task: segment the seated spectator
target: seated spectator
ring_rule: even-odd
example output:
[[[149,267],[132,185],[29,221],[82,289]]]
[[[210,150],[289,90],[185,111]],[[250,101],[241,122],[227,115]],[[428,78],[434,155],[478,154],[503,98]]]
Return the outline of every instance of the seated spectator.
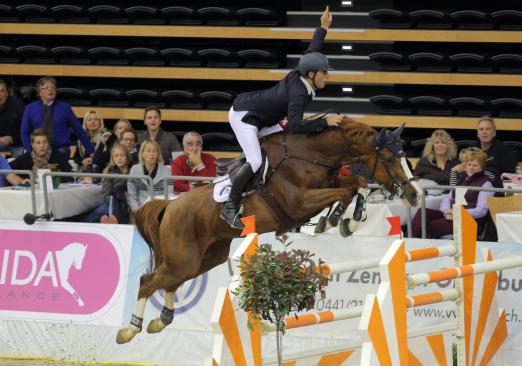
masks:
[[[0,79],[0,151],[10,151],[11,156],[15,158],[23,153],[23,147],[21,139],[21,125],[22,117],[24,112],[25,106],[19,99],[9,94],[9,90],[6,83],[3,79]]]
[[[210,154],[202,152],[203,141],[201,135],[196,132],[192,131],[185,134],[182,141],[184,153],[171,162],[172,175],[177,176],[185,176],[216,177],[216,158]],[[192,182],[176,180],[174,183],[174,191],[185,192],[191,189],[191,187],[204,183],[200,181],[196,181]]]
[[[26,152],[31,152],[31,142],[30,135],[35,129],[40,128],[44,130],[47,134],[52,150],[59,151],[64,155],[68,157],[71,144],[71,129],[73,129],[85,147],[86,153],[89,155],[94,153],[94,148],[88,137],[68,103],[56,99],[56,81],[52,76],[47,76],[39,79],[36,85],[38,95],[40,100],[30,103],[25,109],[22,120],[21,131],[22,141]]]
[[[102,135],[106,132],[104,125],[103,118],[95,111],[90,110],[84,116],[82,125],[84,129],[89,137],[91,143],[96,149],[100,143]],[[80,139],[78,140],[77,145],[73,159],[78,164],[80,172],[93,172],[93,160],[91,156],[86,154],[86,150]]]
[[[29,183],[30,185],[30,179],[24,179],[17,175],[13,173],[0,173],[0,187],[6,186],[5,181],[7,181],[10,185],[14,186]],[[7,161],[4,157],[0,156],[0,170],[9,170],[11,169]]]
[[[138,144],[137,146],[138,136],[136,131],[131,129],[124,131],[121,137],[120,143],[125,146],[128,150],[130,154],[131,160],[129,166],[133,166],[139,162],[138,151]]]
[[[450,170],[459,163],[457,156],[457,147],[454,141],[446,131],[441,129],[437,129],[432,134],[427,141],[421,158],[418,162],[413,173],[416,178],[430,180],[440,185],[448,185],[450,181]]]
[[[458,186],[467,186],[489,188],[493,187],[489,177],[483,172],[486,165],[486,154],[480,149],[471,147],[462,151],[461,155],[465,165],[465,172],[459,173]],[[455,191],[452,191],[444,197],[439,210],[430,209],[426,209],[426,230],[427,238],[438,238],[453,233],[453,212],[452,207],[455,202]],[[493,195],[493,192],[477,191],[466,191],[465,197],[467,204],[465,207],[470,215],[476,220],[485,217],[488,212],[487,197]],[[418,210],[413,218],[412,229],[413,237],[421,237],[421,210]]]
[[[172,152],[181,151],[181,147],[175,136],[161,129],[161,112],[157,106],[150,106],[145,109],[144,116],[144,123],[147,127],[147,131],[141,136],[142,140],[138,141],[141,143],[142,141],[151,139],[157,141],[161,150],[161,154],[166,165],[171,163],[172,157]]]
[[[127,224],[130,222],[129,213],[129,209],[126,196],[127,192],[127,179],[107,177],[102,180],[104,203],[87,213],[81,221],[94,223],[99,222],[106,222]],[[117,143],[111,150],[111,161],[103,173],[106,174],[129,174],[130,164],[130,155],[126,147]]]
[[[517,162],[511,149],[501,141],[495,138],[496,134],[496,126],[493,118],[486,116],[480,118],[477,124],[477,133],[478,139],[475,144],[475,146],[482,149],[487,155],[487,164],[485,169],[492,179],[494,187],[501,188],[503,187],[501,177],[501,173],[515,173],[516,171]]]
[[[115,123],[114,127],[113,132],[107,131],[102,134],[100,138],[100,142],[93,157],[93,166],[95,172],[102,172],[106,167],[109,163],[110,159],[110,151],[113,145],[121,142],[121,140],[123,133],[128,130],[132,130],[131,124],[128,120],[124,119],[120,119]]]
[[[32,132],[30,137],[31,145],[31,151],[23,154],[10,163],[11,169],[22,170],[30,170],[35,174],[35,178],[37,178],[37,169],[44,169],[57,170],[63,172],[70,172],[71,168],[67,157],[58,151],[51,150],[47,133],[42,129],[37,129]],[[61,182],[72,181],[73,177],[61,177]],[[28,178],[28,175],[19,175],[23,178]]]
[[[130,171],[130,175],[147,175],[151,177],[153,181],[153,187],[154,195],[159,194],[163,194],[163,180],[170,175],[170,170],[169,166],[163,165],[163,158],[160,152],[160,146],[155,140],[146,140],[141,145],[139,152],[139,164],[134,165]],[[132,179],[127,182],[128,202],[133,213],[150,198],[148,181],[143,179]]]

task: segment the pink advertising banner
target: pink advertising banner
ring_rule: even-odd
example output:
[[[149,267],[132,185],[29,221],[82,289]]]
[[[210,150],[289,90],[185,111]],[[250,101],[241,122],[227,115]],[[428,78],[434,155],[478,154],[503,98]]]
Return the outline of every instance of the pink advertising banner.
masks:
[[[83,224],[73,225],[62,223],[39,223],[32,226],[27,226],[21,223],[11,224],[0,222],[0,317],[5,318],[61,321],[75,321],[92,324],[120,324],[123,313],[127,276],[133,233],[133,226],[123,226]]]

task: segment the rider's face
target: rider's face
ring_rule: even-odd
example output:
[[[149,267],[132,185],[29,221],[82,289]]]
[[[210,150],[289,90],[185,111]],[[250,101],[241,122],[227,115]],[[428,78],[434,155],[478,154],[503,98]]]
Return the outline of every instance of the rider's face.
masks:
[[[329,79],[329,75],[328,71],[317,71],[315,74],[314,81],[315,85],[317,88],[318,89],[323,89],[326,85]]]

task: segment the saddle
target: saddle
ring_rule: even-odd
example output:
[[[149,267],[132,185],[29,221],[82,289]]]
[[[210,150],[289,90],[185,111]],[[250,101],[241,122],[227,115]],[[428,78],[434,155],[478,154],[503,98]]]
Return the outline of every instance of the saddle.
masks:
[[[265,151],[262,149],[262,165],[246,185],[244,197],[257,191],[269,206],[274,214],[276,215],[279,223],[279,227],[276,231],[276,235],[281,235],[304,224],[304,222],[298,222],[289,217],[281,208],[273,196],[266,187],[265,183],[271,176],[266,177],[269,166],[268,160]],[[221,158],[216,160],[216,171],[218,177],[225,177],[227,174],[232,183],[233,183],[239,168],[247,161],[243,152],[238,157],[232,158]]]

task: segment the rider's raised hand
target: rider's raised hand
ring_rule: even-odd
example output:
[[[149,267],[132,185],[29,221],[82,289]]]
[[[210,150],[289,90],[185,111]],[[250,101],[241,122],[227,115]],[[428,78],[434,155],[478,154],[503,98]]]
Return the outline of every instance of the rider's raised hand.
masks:
[[[328,126],[338,126],[342,121],[344,117],[343,115],[331,115],[333,116],[328,116],[326,119]]]
[[[332,22],[332,15],[330,11],[329,10],[329,6],[326,6],[326,8],[324,12],[322,13],[321,18],[321,27],[327,30],[328,30]]]

